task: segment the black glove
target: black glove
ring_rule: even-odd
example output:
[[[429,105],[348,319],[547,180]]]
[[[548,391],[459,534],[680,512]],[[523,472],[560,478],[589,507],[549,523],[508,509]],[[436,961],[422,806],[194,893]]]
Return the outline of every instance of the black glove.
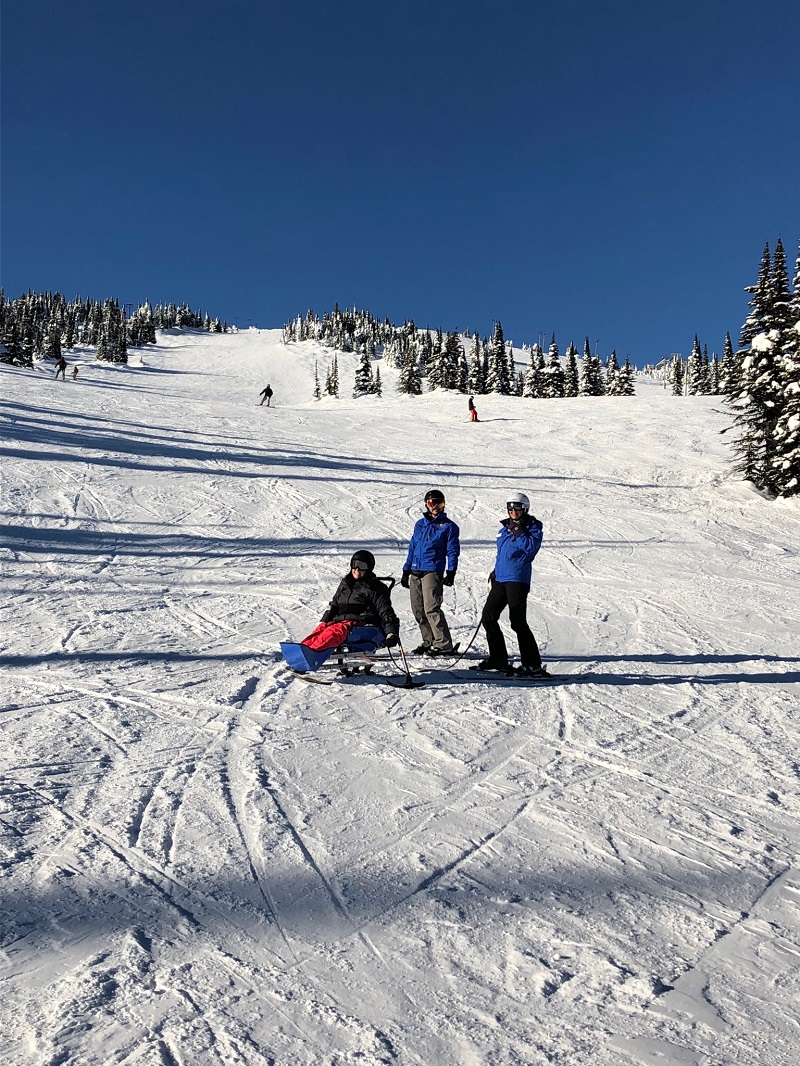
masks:
[[[456,572],[456,570],[451,570],[444,575],[443,580],[443,586],[452,586],[454,583]]]
[[[399,638],[398,634],[394,633],[388,633],[385,638],[385,647],[390,648],[395,646],[399,643]]]
[[[410,585],[410,571],[405,570],[402,572],[401,583],[400,581],[402,587],[408,589]]]
[[[495,572],[494,570],[489,574],[488,579],[489,583],[493,585],[495,582]]]

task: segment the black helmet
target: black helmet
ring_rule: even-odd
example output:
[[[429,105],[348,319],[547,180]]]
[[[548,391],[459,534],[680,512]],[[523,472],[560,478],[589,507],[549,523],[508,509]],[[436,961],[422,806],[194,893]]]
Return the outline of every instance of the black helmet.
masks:
[[[440,490],[432,489],[425,494],[424,501],[427,505],[428,501],[445,502],[445,496]]]
[[[355,568],[361,569],[365,569],[371,572],[374,571],[375,563],[375,558],[373,554],[367,550],[361,549],[354,553],[351,559],[350,564],[351,570]]]

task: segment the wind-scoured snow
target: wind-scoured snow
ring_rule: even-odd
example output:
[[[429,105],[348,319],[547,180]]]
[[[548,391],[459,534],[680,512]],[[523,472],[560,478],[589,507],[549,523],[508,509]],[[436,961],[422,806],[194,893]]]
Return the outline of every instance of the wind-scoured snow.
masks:
[[[323,378],[331,353],[311,343],[282,346],[278,330],[232,335],[164,334],[128,368],[84,362],[78,381],[54,382],[52,370],[0,368],[2,631],[0,1055],[9,1064],[339,1064],[795,1066],[800,1042],[800,746],[797,727],[800,672],[800,516],[796,503],[768,501],[731,476],[718,397],[677,398],[641,377],[637,397],[538,401],[478,396],[479,424],[468,424],[465,397],[435,392],[413,400],[393,393],[394,371],[384,370],[384,398],[348,399],[355,358],[339,354],[342,400],[311,401],[315,358]],[[455,679],[439,663],[411,660],[424,689],[398,690],[376,675],[318,687],[293,678],[280,664],[278,641],[303,636],[316,624],[356,546],[375,552],[380,573],[397,576],[425,489],[442,488],[464,546],[455,585],[444,599],[454,638],[468,644],[477,624],[508,490],[523,489],[546,528],[527,611],[549,667],[569,677],[549,688]],[[406,648],[418,641],[405,590],[393,592]],[[275,391],[273,408],[257,406],[267,381]]]

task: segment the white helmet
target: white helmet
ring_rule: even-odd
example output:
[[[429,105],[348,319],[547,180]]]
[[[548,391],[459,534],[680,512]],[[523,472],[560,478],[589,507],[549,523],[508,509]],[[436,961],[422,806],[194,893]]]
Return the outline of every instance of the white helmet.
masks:
[[[530,503],[529,497],[524,493],[520,491],[512,491],[507,498],[507,509],[512,504],[516,504],[520,506],[523,513],[527,514],[529,513]]]

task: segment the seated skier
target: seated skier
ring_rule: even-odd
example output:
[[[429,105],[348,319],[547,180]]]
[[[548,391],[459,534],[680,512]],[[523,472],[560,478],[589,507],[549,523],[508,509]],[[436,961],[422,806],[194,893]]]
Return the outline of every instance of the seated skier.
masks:
[[[350,563],[350,571],[341,581],[319,625],[300,644],[317,651],[333,649],[344,643],[357,650],[373,650],[383,645],[393,647],[399,642],[399,620],[392,606],[389,590],[374,574],[375,558],[371,552],[362,549],[355,552]]]

